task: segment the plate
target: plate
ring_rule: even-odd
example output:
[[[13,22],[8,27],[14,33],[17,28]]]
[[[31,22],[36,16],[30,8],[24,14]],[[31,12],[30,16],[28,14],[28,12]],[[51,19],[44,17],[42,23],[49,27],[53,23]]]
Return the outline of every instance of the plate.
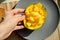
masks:
[[[16,6],[15,8],[22,8],[26,9],[27,6],[34,3],[39,3],[39,2],[44,5],[44,6],[46,9],[48,13],[48,16],[45,23],[42,28],[41,28],[37,30],[31,31],[33,30],[29,30],[25,28],[17,31],[18,34],[26,39],[31,40],[42,40],[46,38],[52,34],[57,27],[59,20],[59,13],[58,9],[56,5],[53,1],[49,0],[20,0]]]

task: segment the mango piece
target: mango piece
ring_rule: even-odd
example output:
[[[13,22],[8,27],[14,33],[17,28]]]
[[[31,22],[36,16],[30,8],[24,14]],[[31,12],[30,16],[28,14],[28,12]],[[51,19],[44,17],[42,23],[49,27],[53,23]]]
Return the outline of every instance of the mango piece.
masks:
[[[32,4],[26,8],[25,12],[25,16],[26,16],[24,20],[24,25],[27,29],[34,30],[41,28],[42,26],[45,22],[47,17],[47,12],[45,7],[40,3],[35,3],[37,4]]]

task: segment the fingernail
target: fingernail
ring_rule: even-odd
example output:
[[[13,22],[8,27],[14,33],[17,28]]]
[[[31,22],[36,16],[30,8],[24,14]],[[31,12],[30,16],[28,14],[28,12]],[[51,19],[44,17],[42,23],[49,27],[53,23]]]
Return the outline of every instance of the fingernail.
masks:
[[[21,24],[21,28],[24,28],[23,24],[22,26]]]

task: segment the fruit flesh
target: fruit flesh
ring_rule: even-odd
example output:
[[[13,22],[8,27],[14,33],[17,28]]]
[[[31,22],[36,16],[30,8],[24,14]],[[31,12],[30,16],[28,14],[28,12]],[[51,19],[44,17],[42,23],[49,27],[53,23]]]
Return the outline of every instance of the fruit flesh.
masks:
[[[45,8],[41,3],[36,3],[38,4],[32,4],[26,8],[25,12],[25,16],[26,16],[24,20],[24,23],[25,27],[31,30],[33,30],[43,27],[41,26],[45,23],[47,15],[47,12]]]

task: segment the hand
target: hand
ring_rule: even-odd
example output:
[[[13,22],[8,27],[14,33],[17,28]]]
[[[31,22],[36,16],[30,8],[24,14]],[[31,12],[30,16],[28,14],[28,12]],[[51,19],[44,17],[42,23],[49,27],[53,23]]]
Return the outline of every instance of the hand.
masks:
[[[6,12],[4,19],[4,20],[0,25],[0,39],[5,39],[6,38],[15,30],[24,28],[24,26],[23,25],[19,26],[16,26],[18,23],[19,22],[23,20],[25,16],[23,15],[24,16],[20,15],[24,12],[24,9],[16,9]]]

